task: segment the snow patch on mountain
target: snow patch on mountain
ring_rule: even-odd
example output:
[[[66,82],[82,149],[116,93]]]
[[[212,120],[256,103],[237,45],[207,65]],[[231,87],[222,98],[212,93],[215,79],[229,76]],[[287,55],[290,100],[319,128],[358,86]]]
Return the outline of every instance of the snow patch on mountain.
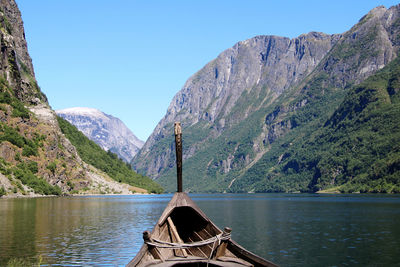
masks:
[[[106,114],[94,108],[82,107],[75,107],[71,108],[68,108],[56,111],[58,113],[66,114],[70,115],[87,116],[95,117],[105,119],[110,115],[107,116]]]

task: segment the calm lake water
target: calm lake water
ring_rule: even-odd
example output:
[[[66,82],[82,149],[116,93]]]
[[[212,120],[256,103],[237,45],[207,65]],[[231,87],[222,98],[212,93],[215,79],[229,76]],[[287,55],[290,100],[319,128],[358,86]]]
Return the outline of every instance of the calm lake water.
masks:
[[[232,237],[245,248],[282,266],[346,266],[350,265],[389,266],[400,266],[400,196],[392,195],[326,195],[292,194],[241,194],[237,195],[225,194],[192,194],[192,198],[205,213],[221,228],[228,225],[233,229]],[[128,196],[74,197],[23,199],[0,199],[0,267],[8,262],[10,258],[36,258],[40,255],[48,266],[114,266],[127,264],[139,250],[142,244],[142,231],[152,229],[172,195],[163,195],[141,196]]]

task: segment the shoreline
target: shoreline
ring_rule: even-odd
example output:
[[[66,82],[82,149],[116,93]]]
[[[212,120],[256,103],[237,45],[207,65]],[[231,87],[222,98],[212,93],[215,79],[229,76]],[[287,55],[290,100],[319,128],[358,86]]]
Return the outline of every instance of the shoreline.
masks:
[[[93,194],[66,194],[58,196],[56,195],[3,195],[0,199],[5,199],[28,198],[50,198],[55,197],[53,198],[60,197],[89,197],[112,196],[128,196],[149,195],[153,195],[174,194],[172,193],[165,192],[160,194],[150,193],[143,193],[121,194],[113,194],[109,193],[105,194],[101,194],[97,193]],[[272,192],[264,193],[228,193],[231,194],[239,194],[237,195],[244,194],[288,194],[299,195],[303,194],[326,195],[331,195],[335,194],[340,195],[376,195],[380,194],[387,195],[400,195],[395,193],[365,193],[355,192],[349,193],[331,192],[318,191],[313,193],[301,193],[297,192],[287,193],[270,193]],[[189,194],[227,194],[225,193],[211,193],[191,192],[193,193],[186,192]]]
[[[149,193],[142,193],[122,194],[112,194],[108,193],[106,194],[74,194],[54,195],[3,195],[0,199],[7,199],[26,198],[50,198],[69,197],[75,197],[94,196],[123,196],[142,195],[155,195],[157,194]]]

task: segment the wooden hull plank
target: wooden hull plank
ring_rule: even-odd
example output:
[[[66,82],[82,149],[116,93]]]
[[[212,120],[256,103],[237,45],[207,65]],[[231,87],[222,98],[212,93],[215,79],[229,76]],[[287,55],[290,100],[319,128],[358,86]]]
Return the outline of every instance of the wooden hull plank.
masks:
[[[154,250],[150,254],[151,246],[144,244],[139,252],[136,256],[127,266],[131,267],[136,266],[140,267],[149,266],[172,266],[176,265],[197,266],[244,266],[266,266],[271,267],[278,266],[248,251],[229,238],[226,242],[210,241],[211,243],[193,247],[185,248],[156,248],[160,254],[157,260],[158,255],[153,256]],[[176,192],[169,203],[152,231],[151,236],[154,240],[160,240],[165,242],[174,243],[178,245],[183,243],[188,244],[211,239],[218,235],[219,237],[223,233],[198,207],[185,192]]]

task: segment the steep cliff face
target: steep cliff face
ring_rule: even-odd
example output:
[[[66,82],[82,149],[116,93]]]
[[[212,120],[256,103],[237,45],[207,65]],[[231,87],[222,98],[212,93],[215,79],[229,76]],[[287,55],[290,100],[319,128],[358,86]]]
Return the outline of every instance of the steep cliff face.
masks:
[[[62,133],[57,121],[55,112],[49,107],[46,97],[40,90],[35,79],[31,58],[28,53],[21,14],[14,0],[0,0],[0,7],[0,147],[0,196],[6,194],[10,196],[25,195],[58,195],[64,193],[76,193],[81,192],[85,193],[116,192],[131,193],[131,187],[121,184],[110,179],[107,175],[82,161],[78,154],[76,149]]]
[[[133,165],[136,169],[157,179],[169,189],[168,185],[174,176],[172,121],[183,121],[184,171],[191,174],[187,176],[185,188],[190,191],[308,191],[312,175],[305,172],[286,180],[287,173],[279,172],[278,165],[289,159],[290,155],[284,153],[288,148],[293,147],[322,126],[340,104],[349,89],[354,85],[360,83],[393,60],[397,55],[399,47],[399,5],[389,9],[378,7],[372,10],[345,34],[330,36],[318,33],[311,33],[292,40],[278,37],[259,36],[240,43],[224,52],[215,60],[206,65],[203,69],[189,79],[183,88],[174,98],[166,114],[142,149],[133,160]],[[298,172],[300,168],[293,162],[286,162],[288,171]]]
[[[335,107],[342,100],[347,88],[360,83],[390,62],[396,57],[399,49],[399,5],[388,9],[382,6],[372,10],[347,32],[343,34],[339,40],[326,56],[307,78],[302,81],[297,87],[290,90],[290,94],[281,98],[280,102],[272,103],[273,111],[266,114],[263,135],[263,142],[270,144],[290,130],[324,115],[317,112],[325,112],[325,115],[329,114],[328,110]],[[321,102],[322,99],[331,101],[320,105],[328,105],[325,107],[318,107],[314,104]],[[305,115],[300,115],[303,111]]]
[[[331,52],[329,58],[317,69],[329,74],[332,85],[336,87],[343,87],[348,86],[348,83],[357,84],[363,81],[367,77],[383,67],[397,56],[399,44],[399,6],[395,6],[387,10],[383,5],[375,8],[362,18],[360,19],[359,23],[354,26],[347,32],[343,36]]]
[[[47,100],[44,94],[42,94],[38,86],[34,77],[34,72],[31,59],[28,53],[24,30],[20,12],[15,2],[13,1],[1,0],[0,5],[0,30],[1,52],[2,56],[0,60],[0,70],[4,77],[12,88],[15,95],[19,100],[32,104],[47,103]]]
[[[138,139],[126,126],[120,119],[104,113],[96,109],[88,108],[67,108],[69,109],[58,110],[56,111],[57,115],[65,119],[75,126],[89,138],[101,146],[104,150],[116,153],[120,158],[129,163],[139,150],[143,146],[144,142]]]
[[[216,122],[221,117],[226,117],[232,110],[236,102],[245,90],[250,91],[256,87],[267,87],[273,97],[279,95],[287,88],[304,78],[319,62],[339,37],[314,32],[292,39],[274,36],[258,36],[248,40],[240,42],[233,47],[225,51],[188,80],[181,91],[174,97],[165,117],[160,124],[165,125],[177,119],[193,124],[201,120],[206,120],[210,122]]]
[[[341,36],[337,35],[330,36],[322,33],[311,32],[294,39],[274,36],[260,36],[238,43],[233,47],[225,51],[189,79],[173,99],[164,118],[160,121],[140,152],[133,162],[134,168],[156,178],[164,171],[171,166],[174,156],[170,143],[161,142],[165,137],[171,135],[171,128],[174,121],[181,121],[186,132],[191,128],[196,131],[195,127],[200,127],[202,132],[198,138],[192,142],[190,147],[185,147],[184,159],[191,157],[207,139],[217,137],[227,129],[247,118],[247,116],[264,105],[272,102],[288,88],[303,80],[317,65]],[[245,94],[251,95],[259,100],[257,103],[249,103],[242,109],[236,108],[243,103],[238,103],[239,99]],[[162,153],[151,153],[154,149]]]

